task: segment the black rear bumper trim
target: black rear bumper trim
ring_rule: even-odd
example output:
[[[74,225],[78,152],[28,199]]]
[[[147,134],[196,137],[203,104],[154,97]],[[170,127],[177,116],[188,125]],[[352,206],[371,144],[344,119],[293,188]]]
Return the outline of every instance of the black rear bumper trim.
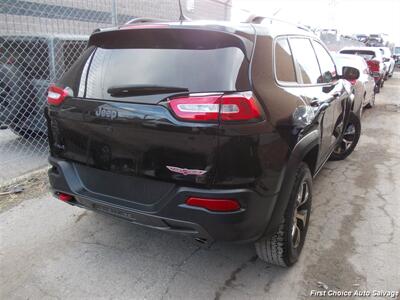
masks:
[[[265,197],[250,189],[203,189],[190,187],[178,186],[153,205],[137,203],[137,199],[119,199],[112,196],[97,193],[86,188],[74,166],[74,163],[61,159],[50,157],[49,161],[53,167],[49,171],[49,178],[52,190],[56,192],[61,192],[72,195],[76,200],[69,203],[102,213],[115,216],[136,224],[161,230],[187,234],[200,239],[209,241],[218,240],[236,242],[244,242],[256,240],[264,233],[276,202],[276,196]],[[201,208],[185,205],[185,201],[190,196],[216,198],[228,197],[240,201],[241,209],[233,212],[214,212]],[[98,176],[97,170],[93,168],[93,177]],[[117,181],[109,184],[117,186]]]

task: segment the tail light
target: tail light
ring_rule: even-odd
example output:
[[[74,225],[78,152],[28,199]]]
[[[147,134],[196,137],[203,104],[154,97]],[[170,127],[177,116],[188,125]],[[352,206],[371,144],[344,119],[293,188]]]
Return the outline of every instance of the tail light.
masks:
[[[380,70],[380,62],[376,60],[371,60],[367,61],[368,66],[371,72],[379,72]]]
[[[63,89],[54,85],[53,85],[49,87],[48,91],[48,95],[47,100],[48,100],[48,104],[56,106],[60,105],[64,100],[66,97],[71,96],[71,92],[69,88],[67,88]]]
[[[193,94],[187,97],[176,98],[169,101],[169,104],[172,110],[179,119],[191,121],[215,122],[219,120],[224,121],[247,121],[260,119],[262,115],[260,106],[251,93],[236,93],[238,94],[220,95],[205,95],[207,96]]]
[[[186,204],[190,206],[199,207],[207,209],[211,211],[227,212],[232,211],[236,211],[240,209],[240,205],[236,200],[230,199],[217,199],[203,198],[191,197],[186,200]]]

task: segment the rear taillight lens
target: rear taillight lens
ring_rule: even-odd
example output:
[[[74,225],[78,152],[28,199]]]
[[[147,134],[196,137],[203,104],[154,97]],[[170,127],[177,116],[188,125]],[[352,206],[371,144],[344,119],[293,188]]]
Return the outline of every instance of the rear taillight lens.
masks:
[[[68,88],[63,89],[54,85],[53,85],[49,87],[48,91],[48,95],[47,100],[48,100],[48,104],[57,106],[61,104],[64,100],[66,97],[70,96],[70,93]]]
[[[229,95],[223,96],[221,100],[222,104],[221,109],[221,120],[226,121],[245,121],[259,119],[261,116],[261,110],[257,102],[254,98],[250,93],[247,97],[246,94],[239,94]]]
[[[380,62],[375,60],[371,60],[367,61],[368,66],[371,72],[379,72],[380,68]]]
[[[188,97],[176,98],[169,101],[169,105],[178,118],[186,120],[197,121],[216,121],[218,120],[220,101],[221,95],[213,96],[192,96]]]
[[[212,95],[204,96],[193,94],[187,97],[176,98],[169,101],[169,104],[172,110],[179,119],[191,121],[200,121],[211,122],[220,120],[223,121],[247,121],[260,119],[262,115],[260,106],[251,93],[237,93],[239,94],[219,95]]]
[[[190,206],[199,207],[204,208],[211,211],[225,212],[236,211],[240,209],[240,205],[236,200],[230,199],[217,199],[203,198],[191,197],[186,200],[186,204]]]

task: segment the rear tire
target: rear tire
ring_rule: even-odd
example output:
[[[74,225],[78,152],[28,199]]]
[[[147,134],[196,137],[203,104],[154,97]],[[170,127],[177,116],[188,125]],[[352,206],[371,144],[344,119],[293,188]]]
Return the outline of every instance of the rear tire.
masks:
[[[380,93],[381,82],[379,82],[375,85],[374,89],[374,93],[376,94]]]
[[[294,264],[298,259],[302,250],[305,240],[309,223],[311,209],[312,193],[312,176],[307,164],[301,162],[296,171],[296,176],[285,213],[277,231],[270,236],[264,236],[255,242],[255,247],[258,257],[262,260],[270,264],[277,265],[283,267],[288,267]]]

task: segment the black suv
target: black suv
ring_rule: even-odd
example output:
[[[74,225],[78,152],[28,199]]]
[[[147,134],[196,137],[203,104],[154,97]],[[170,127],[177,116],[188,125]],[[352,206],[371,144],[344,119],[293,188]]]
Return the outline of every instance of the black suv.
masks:
[[[98,31],[92,34],[86,51],[57,84],[49,89],[47,115],[51,153],[49,179],[56,197],[68,203],[119,217],[135,223],[162,230],[187,234],[202,242],[218,241],[255,242],[258,256],[267,262],[285,266],[292,265],[298,258],[304,243],[310,215],[312,188],[312,179],[328,159],[343,159],[353,151],[360,133],[360,121],[350,110],[352,105],[351,84],[341,78],[355,80],[360,75],[356,69],[345,67],[340,77],[329,53],[321,42],[307,30],[278,21],[264,20],[260,24],[248,23],[235,24],[227,23],[181,22],[136,24]]]

